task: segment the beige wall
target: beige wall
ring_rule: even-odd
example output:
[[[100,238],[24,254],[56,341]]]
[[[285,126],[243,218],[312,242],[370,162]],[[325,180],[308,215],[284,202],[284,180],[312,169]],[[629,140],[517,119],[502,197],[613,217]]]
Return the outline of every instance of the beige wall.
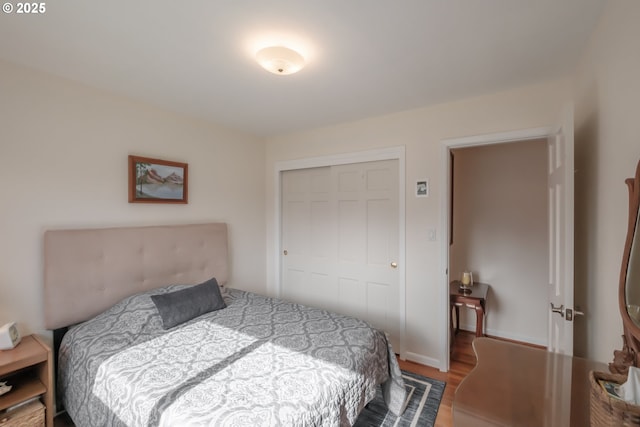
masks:
[[[452,278],[460,278],[462,271],[473,271],[474,280],[492,285],[487,300],[486,334],[547,346],[548,329],[548,252],[547,149],[546,139],[456,149],[454,162],[453,243],[450,248],[450,269]],[[475,331],[475,311],[462,309],[460,314],[462,328]]]
[[[441,153],[442,139],[547,126],[554,124],[567,94],[567,82],[557,81],[476,98],[320,129],[267,139],[266,167],[267,233],[267,278],[270,293],[275,293],[274,272],[275,212],[274,191],[275,163],[279,161],[360,151],[395,146],[406,146],[406,284],[407,336],[406,349],[412,359],[436,366],[442,366],[443,345],[441,337],[448,327],[443,321],[442,295],[443,275],[441,268],[441,177],[443,170]],[[413,191],[416,181],[424,178],[430,179],[431,195],[427,198],[414,198]],[[428,229],[438,229],[437,241],[428,241]]]
[[[640,2],[633,0],[614,0],[609,2],[576,75],[576,302],[587,309],[587,319],[576,319],[576,352],[603,361],[612,361],[614,348],[621,348],[622,323],[619,313],[617,297],[621,258],[626,232],[628,205],[625,178],[632,176],[640,156],[640,52],[638,45],[640,38]]]
[[[232,266],[230,285],[264,293],[265,262],[264,245],[264,143],[252,137],[136,103],[123,98],[48,75],[0,62],[0,285],[0,324],[10,320],[17,320],[23,333],[43,332],[42,301],[42,236],[45,229],[223,221],[229,223]],[[135,154],[189,163],[189,205],[128,204],[127,199],[127,154]]]

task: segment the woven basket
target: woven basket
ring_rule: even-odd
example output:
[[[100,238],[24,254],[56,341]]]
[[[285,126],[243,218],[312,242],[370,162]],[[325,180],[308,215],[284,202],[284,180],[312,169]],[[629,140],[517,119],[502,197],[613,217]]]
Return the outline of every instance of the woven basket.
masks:
[[[8,412],[0,413],[0,427],[45,427],[45,409],[40,401],[36,400]]]
[[[611,397],[607,393],[598,382],[599,379],[618,384],[623,384],[626,380],[626,376],[622,375],[590,371],[589,378],[591,387],[590,398],[590,419],[592,427],[598,427],[621,426],[627,427],[640,426],[640,406],[630,404],[622,400]]]

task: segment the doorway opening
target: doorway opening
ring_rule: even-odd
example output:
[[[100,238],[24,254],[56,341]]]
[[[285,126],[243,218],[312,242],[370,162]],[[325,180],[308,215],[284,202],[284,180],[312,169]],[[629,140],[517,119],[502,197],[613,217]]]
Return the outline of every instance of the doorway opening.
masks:
[[[450,280],[460,280],[463,272],[471,272],[474,281],[490,285],[485,307],[484,333],[491,336],[547,347],[548,340],[548,276],[549,260],[547,144],[546,138],[451,149],[452,166],[451,209],[449,258]],[[469,310],[461,309],[457,321],[462,330],[476,331],[476,315]]]
[[[441,232],[444,237],[441,248],[442,260],[441,305],[443,322],[441,336],[442,349],[441,358],[441,370],[448,371],[450,359],[450,328],[451,322],[450,297],[450,280],[458,279],[455,271],[450,270],[450,242],[452,215],[452,208],[450,196],[453,187],[452,178],[452,151],[461,148],[487,146],[521,141],[546,140],[548,231],[547,235],[548,249],[548,271],[547,279],[541,286],[547,285],[548,298],[547,302],[558,309],[551,311],[547,305],[547,348],[551,351],[572,355],[573,349],[573,188],[574,161],[573,156],[573,109],[570,104],[562,109],[557,126],[546,128],[538,128],[516,131],[443,140],[442,153],[443,168],[441,202]],[[526,248],[527,242],[519,243]],[[488,313],[489,319],[493,315]],[[458,268],[471,268],[467,266]]]

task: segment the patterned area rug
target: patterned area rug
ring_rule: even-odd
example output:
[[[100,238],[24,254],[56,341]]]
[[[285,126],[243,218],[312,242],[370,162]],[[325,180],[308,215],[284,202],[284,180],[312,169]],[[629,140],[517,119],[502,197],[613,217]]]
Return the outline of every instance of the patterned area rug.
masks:
[[[355,427],[370,427],[374,426],[387,427],[415,427],[430,427],[434,425],[439,406],[442,398],[446,383],[441,381],[414,374],[403,370],[402,374],[408,391],[408,401],[405,412],[398,418],[387,410],[379,387],[376,397],[367,405],[358,418]]]

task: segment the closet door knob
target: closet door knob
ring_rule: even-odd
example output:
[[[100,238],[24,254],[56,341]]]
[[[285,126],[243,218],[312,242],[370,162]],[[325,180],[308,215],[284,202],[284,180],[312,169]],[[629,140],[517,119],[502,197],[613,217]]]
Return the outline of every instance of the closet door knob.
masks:
[[[397,269],[397,263],[395,262],[391,262],[390,266],[395,269],[396,267]]]

